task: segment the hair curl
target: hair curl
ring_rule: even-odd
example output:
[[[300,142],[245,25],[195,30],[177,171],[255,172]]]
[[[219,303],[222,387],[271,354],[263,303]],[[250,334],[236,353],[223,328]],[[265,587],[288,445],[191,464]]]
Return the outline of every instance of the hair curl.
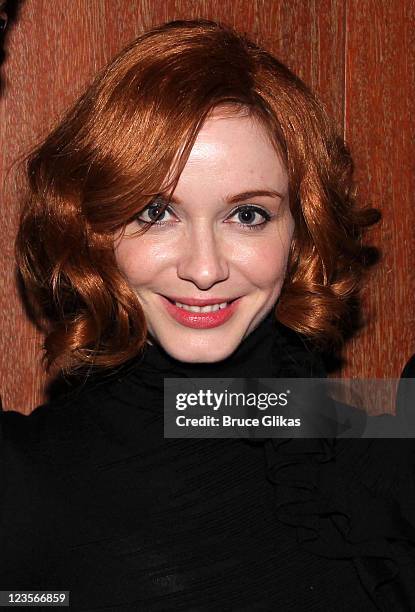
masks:
[[[22,208],[15,253],[19,270],[39,320],[47,321],[44,347],[47,371],[56,362],[69,374],[91,365],[107,367],[121,364],[136,355],[145,343],[147,332],[146,321],[138,299],[116,265],[113,234],[122,229],[159,194],[169,170],[176,168],[169,186],[173,191],[201,125],[214,108],[225,105],[243,107],[260,119],[268,131],[288,171],[290,205],[295,224],[286,277],[275,311],[278,320],[321,346],[340,344],[349,325],[365,268],[370,264],[370,249],[362,244],[363,229],[380,219],[377,209],[357,207],[352,177],[352,159],[321,104],[303,82],[273,56],[227,26],[205,20],[171,22],[152,29],[133,41],[105,67],[49,136],[27,158],[28,189]]]

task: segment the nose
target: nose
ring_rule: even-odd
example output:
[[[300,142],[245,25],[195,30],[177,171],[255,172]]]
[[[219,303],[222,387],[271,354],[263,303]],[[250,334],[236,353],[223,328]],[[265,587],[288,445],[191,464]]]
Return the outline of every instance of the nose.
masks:
[[[191,229],[185,239],[182,241],[179,258],[177,264],[177,273],[179,278],[193,282],[200,289],[205,291],[217,283],[227,279],[229,275],[229,263],[220,240],[215,234],[214,229],[200,223],[198,226]]]

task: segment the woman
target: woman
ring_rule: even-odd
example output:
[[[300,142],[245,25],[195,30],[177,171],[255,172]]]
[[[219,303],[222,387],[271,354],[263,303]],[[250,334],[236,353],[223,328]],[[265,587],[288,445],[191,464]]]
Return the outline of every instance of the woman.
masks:
[[[0,589],[70,590],[70,607],[85,610],[407,610],[415,608],[413,498],[408,497],[408,487],[413,486],[413,445],[389,440],[268,439],[254,443],[243,439],[163,439],[163,382],[165,377],[325,377],[321,349],[340,345],[353,320],[357,294],[370,251],[361,246],[362,230],[377,219],[376,211],[358,209],[353,195],[350,158],[324,111],[305,85],[277,60],[230,29],[208,21],[173,22],[151,30],[129,45],[103,70],[65,118],[28,160],[29,193],[23,208],[16,250],[18,265],[36,308],[50,320],[45,343],[47,366],[59,368],[65,375],[77,374],[64,394],[26,416],[12,412],[2,414],[2,549]]]

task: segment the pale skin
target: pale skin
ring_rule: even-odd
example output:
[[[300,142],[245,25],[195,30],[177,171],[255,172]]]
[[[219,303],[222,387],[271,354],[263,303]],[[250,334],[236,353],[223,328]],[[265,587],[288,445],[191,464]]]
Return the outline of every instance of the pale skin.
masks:
[[[159,221],[161,225],[151,227],[143,236],[132,236],[142,225],[135,221],[128,225],[123,236],[115,241],[115,256],[120,269],[139,298],[147,321],[150,343],[158,343],[174,358],[184,362],[207,363],[224,359],[234,352],[242,340],[254,330],[275,305],[283,285],[294,227],[294,222],[289,208],[287,173],[264,127],[250,115],[238,113],[233,116],[216,110],[202,126],[174,192],[171,204]],[[159,295],[193,298],[242,297],[232,317],[223,324],[210,329],[194,329],[181,324],[169,315]],[[266,195],[241,196],[231,203],[229,199],[245,192],[268,191]],[[151,219],[147,208],[138,215],[144,222]],[[241,215],[240,206],[248,208],[252,211]]]

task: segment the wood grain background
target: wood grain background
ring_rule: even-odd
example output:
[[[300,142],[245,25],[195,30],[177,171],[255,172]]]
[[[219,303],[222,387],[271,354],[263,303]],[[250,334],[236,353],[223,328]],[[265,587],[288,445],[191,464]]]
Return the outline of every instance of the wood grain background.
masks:
[[[0,297],[1,352],[0,357],[0,390],[4,408],[28,412],[45,400],[44,389],[46,378],[40,363],[42,338],[29,319],[18,291],[13,253],[20,187],[15,162],[45,134],[88,83],[96,71],[128,42],[153,25],[172,19],[207,18],[221,20],[245,32],[297,72],[322,98],[351,147],[355,160],[361,201],[370,202],[383,211],[383,223],[371,232],[371,241],[381,247],[384,258],[365,288],[365,309],[369,322],[365,330],[348,345],[345,354],[348,363],[338,374],[345,377],[398,377],[408,357],[415,352],[415,223],[414,192],[415,125],[411,106],[415,95],[415,4],[410,0],[55,0],[27,0],[22,3],[6,38],[6,55],[1,71],[2,88],[0,133],[1,143],[2,209]]]

